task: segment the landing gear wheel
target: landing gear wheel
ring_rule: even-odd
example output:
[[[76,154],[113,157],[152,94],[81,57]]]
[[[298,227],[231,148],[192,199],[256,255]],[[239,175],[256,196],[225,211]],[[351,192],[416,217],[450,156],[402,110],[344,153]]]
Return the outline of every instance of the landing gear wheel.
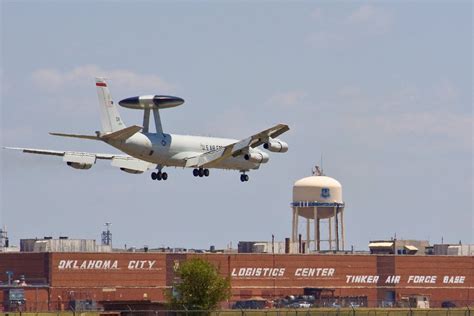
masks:
[[[204,171],[201,167],[199,170],[199,177],[203,177],[204,175]]]
[[[165,172],[164,171],[161,175],[162,180],[166,181],[168,177],[168,174]]]
[[[198,169],[194,169],[193,171],[193,175],[196,177],[199,176],[199,170]]]
[[[249,181],[249,176],[245,174],[244,177],[244,178],[246,182]]]
[[[204,169],[204,176],[207,177],[208,177],[210,173],[209,170],[210,169]]]
[[[162,180],[162,174],[163,173],[159,172],[158,171],[156,179],[159,181]]]
[[[157,178],[157,173],[153,172],[151,174],[151,178],[152,180],[156,180]]]
[[[249,176],[245,174],[241,174],[240,178],[241,182],[247,182],[249,180]]]

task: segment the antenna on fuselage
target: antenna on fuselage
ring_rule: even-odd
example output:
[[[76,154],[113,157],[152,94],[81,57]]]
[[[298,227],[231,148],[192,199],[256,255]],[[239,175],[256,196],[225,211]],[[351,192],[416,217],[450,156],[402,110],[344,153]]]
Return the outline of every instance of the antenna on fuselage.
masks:
[[[154,95],[143,96],[131,97],[120,101],[119,104],[122,106],[127,108],[144,110],[143,123],[143,133],[149,133],[149,129],[150,113],[153,109],[153,117],[154,115],[156,133],[162,134],[163,132],[159,110],[178,106],[184,103],[184,100],[181,98],[172,96]]]

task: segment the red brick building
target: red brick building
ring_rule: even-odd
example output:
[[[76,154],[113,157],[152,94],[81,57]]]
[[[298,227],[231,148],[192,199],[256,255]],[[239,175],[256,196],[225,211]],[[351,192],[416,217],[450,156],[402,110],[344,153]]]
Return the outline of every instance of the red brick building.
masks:
[[[460,306],[472,305],[474,301],[474,257],[460,256],[354,255],[321,255],[223,254],[126,253],[0,253],[0,306],[7,309],[11,290],[21,289],[24,294],[26,310],[54,310],[68,307],[72,302],[87,301],[100,306],[135,306],[142,309],[165,302],[164,290],[169,290],[176,281],[175,270],[184,259],[202,257],[216,265],[222,274],[231,278],[233,301],[258,297],[271,299],[292,295],[310,294],[323,297],[331,297],[338,300],[357,298],[369,306],[379,306],[384,302],[398,302],[407,296],[420,294],[428,296],[433,307],[440,306],[441,302],[449,300]],[[11,271],[13,280],[24,280],[26,285],[9,285],[6,271]]]

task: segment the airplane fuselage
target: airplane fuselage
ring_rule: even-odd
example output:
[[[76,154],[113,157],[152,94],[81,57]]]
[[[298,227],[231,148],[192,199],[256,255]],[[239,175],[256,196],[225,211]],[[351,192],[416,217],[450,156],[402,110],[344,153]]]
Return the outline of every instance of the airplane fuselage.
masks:
[[[197,156],[210,151],[216,150],[238,141],[234,139],[184,135],[161,133],[137,133],[125,141],[108,141],[107,143],[116,148],[136,158],[163,166],[185,167],[185,159]],[[256,163],[246,160],[241,154],[240,156],[228,158],[218,163],[214,168],[223,169],[229,169],[242,171],[254,169],[258,169],[261,163]],[[268,153],[250,147],[250,152],[257,152],[268,157]]]

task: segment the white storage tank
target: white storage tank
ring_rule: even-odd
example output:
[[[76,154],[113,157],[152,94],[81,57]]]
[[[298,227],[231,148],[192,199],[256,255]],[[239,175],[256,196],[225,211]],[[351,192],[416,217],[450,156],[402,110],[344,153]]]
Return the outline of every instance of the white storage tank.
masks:
[[[334,250],[338,251],[344,249],[344,211],[345,205],[342,195],[342,186],[340,182],[330,177],[323,175],[319,167],[315,167],[317,172],[313,172],[313,176],[303,178],[295,182],[293,188],[293,200],[291,204],[293,213],[292,216],[292,242],[302,241],[299,232],[299,217],[306,219],[306,239],[303,245],[299,247],[299,252],[309,252],[312,248],[316,251],[321,251],[321,241],[328,241],[328,250]],[[321,240],[321,220],[325,220],[328,224],[327,229],[328,237]],[[314,236],[310,235],[313,230]],[[309,245],[313,244],[314,248]]]
[[[296,181],[293,187],[293,203],[301,203],[302,206],[306,202],[312,202],[327,203],[333,206],[326,207],[322,206],[318,207],[318,218],[328,218],[334,216],[334,203],[343,204],[342,193],[342,185],[336,180],[330,177],[324,176],[310,176]],[[314,207],[299,207],[299,216],[314,219]]]

